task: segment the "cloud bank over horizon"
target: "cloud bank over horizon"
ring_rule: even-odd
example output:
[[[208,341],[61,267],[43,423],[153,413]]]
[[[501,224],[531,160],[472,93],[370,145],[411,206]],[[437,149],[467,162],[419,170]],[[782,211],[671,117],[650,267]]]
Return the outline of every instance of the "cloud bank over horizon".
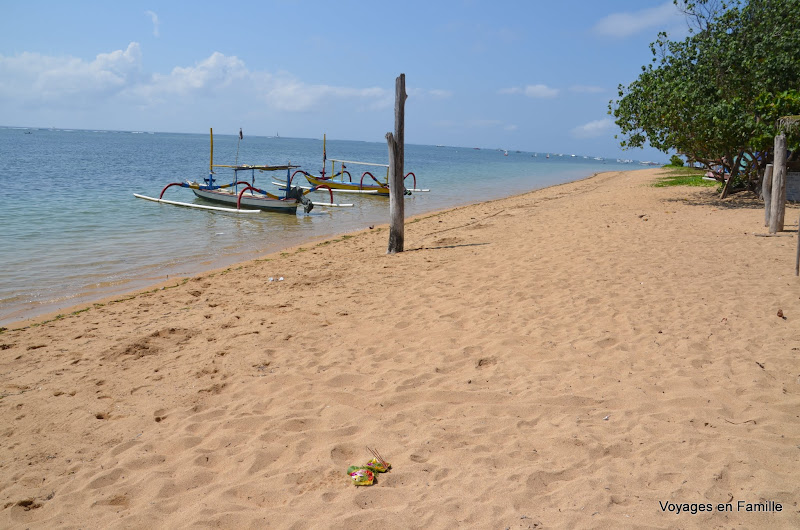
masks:
[[[615,13],[605,16],[596,23],[592,30],[597,34],[606,37],[621,39],[650,30],[661,28],[667,29],[669,33],[680,33],[685,30],[685,17],[678,7],[670,0],[661,5],[636,11]]]
[[[204,98],[222,95],[233,97],[240,95],[254,97],[277,110],[292,112],[306,112],[334,100],[348,100],[357,102],[356,108],[363,110],[379,110],[392,106],[394,95],[379,87],[362,88],[305,83],[287,72],[275,74],[264,71],[251,71],[240,58],[216,52],[191,66],[176,66],[168,74],[146,73],[143,67],[141,47],[138,42],[131,42],[126,49],[98,54],[94,60],[88,61],[73,57],[54,57],[25,52],[13,57],[0,55],[0,75],[4,80],[0,85],[0,98],[27,106],[70,107],[114,101],[119,104],[128,104],[143,108],[149,108],[170,103],[171,99]]]
[[[571,133],[573,137],[579,139],[594,138],[602,136],[613,130],[614,126],[614,122],[609,118],[592,121],[576,127],[572,129]]]
[[[216,52],[190,66],[175,66],[167,73],[149,73],[145,71],[141,44],[131,41],[125,49],[99,54],[91,61],[69,56],[58,57],[29,52],[24,52],[12,57],[0,55],[0,96],[8,104],[46,112],[79,113],[106,105],[134,109],[141,112],[190,107],[194,103],[221,99],[257,101],[273,111],[291,113],[309,113],[333,105],[346,105],[354,112],[378,112],[393,108],[394,92],[381,87],[354,87],[307,83],[288,72],[272,72],[251,70],[239,57]],[[513,132],[519,129],[518,125],[505,120],[476,117],[462,120],[437,120],[432,126],[449,129],[491,129]],[[533,99],[552,99],[561,95],[563,90],[541,83],[497,90],[498,95],[520,95]],[[455,95],[452,90],[409,87],[406,92],[413,98],[444,101]],[[572,130],[573,138],[595,138],[609,128],[593,122]],[[577,85],[569,88],[569,92],[584,94],[602,92],[602,88],[590,85]],[[157,32],[157,16],[153,14],[154,24]]]

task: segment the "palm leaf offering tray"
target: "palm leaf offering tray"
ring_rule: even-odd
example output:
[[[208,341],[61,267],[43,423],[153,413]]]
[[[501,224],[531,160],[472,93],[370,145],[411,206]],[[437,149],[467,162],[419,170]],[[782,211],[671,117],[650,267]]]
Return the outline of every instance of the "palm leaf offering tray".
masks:
[[[375,483],[375,473],[384,473],[391,469],[391,464],[386,461],[377,451],[371,448],[367,447],[374,457],[363,465],[353,465],[347,468],[347,473],[355,486],[368,486]]]

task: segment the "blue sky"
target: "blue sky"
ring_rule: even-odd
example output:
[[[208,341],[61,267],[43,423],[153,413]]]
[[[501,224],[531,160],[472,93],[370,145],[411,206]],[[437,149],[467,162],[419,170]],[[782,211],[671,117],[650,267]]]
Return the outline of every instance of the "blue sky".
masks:
[[[679,39],[685,36],[686,21],[669,0],[544,1],[410,0],[401,3],[365,1],[272,0],[219,2],[53,1],[6,2],[0,22],[0,125],[205,133],[209,129],[234,134],[241,126],[246,134],[317,138],[326,133],[329,138],[383,142],[385,133],[394,129],[394,79],[401,73],[407,74],[406,143],[485,147],[665,161],[668,157],[652,149],[621,151],[607,107],[620,85],[632,82],[651,58],[648,45],[662,29]]]

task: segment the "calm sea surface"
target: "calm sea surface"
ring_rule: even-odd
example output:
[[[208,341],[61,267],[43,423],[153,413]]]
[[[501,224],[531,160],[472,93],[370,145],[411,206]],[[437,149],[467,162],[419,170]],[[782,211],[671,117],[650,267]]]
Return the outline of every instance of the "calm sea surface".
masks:
[[[133,192],[156,197],[167,183],[207,177],[209,150],[208,134],[189,134],[0,128],[0,319],[0,325],[94,299],[146,286],[170,277],[194,274],[202,270],[223,266],[310,240],[365,228],[372,223],[388,223],[388,198],[337,194],[335,202],[355,203],[353,208],[316,208],[309,214],[292,215],[273,213],[240,215],[169,206],[136,199]],[[417,188],[429,188],[431,193],[417,193],[406,199],[405,207],[407,216],[514,194],[582,178],[601,171],[638,169],[642,166],[575,156],[538,153],[465,148],[405,145],[405,169],[417,175]],[[214,163],[229,164],[237,161],[248,164],[295,164],[316,175],[321,168],[322,140],[246,136],[240,143],[237,135],[214,134]],[[327,140],[328,158],[388,163],[386,143]],[[163,198],[207,205],[185,188],[170,188]],[[256,174],[256,186],[276,191],[267,173]],[[381,169],[347,166],[356,181],[365,169],[378,169],[376,176],[386,173]],[[329,196],[314,194],[310,196],[328,202]]]

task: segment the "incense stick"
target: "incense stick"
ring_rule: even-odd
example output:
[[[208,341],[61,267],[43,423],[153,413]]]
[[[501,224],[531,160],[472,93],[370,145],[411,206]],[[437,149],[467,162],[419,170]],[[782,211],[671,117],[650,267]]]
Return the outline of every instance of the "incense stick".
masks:
[[[367,447],[367,448],[372,454],[375,458],[377,460],[382,464],[385,469],[388,469],[389,465],[377,451],[377,450],[373,449],[368,446]]]

